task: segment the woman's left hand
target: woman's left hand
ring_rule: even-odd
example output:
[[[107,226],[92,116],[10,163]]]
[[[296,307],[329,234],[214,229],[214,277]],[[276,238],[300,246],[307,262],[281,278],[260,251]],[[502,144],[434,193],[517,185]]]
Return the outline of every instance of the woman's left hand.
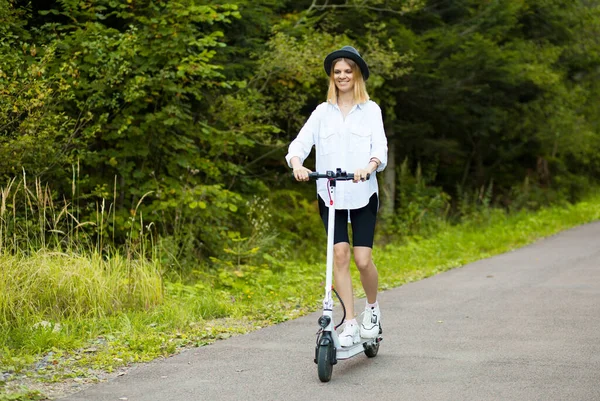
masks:
[[[362,181],[366,181],[369,173],[369,171],[364,169],[356,169],[354,173],[354,177],[353,181],[355,182]]]

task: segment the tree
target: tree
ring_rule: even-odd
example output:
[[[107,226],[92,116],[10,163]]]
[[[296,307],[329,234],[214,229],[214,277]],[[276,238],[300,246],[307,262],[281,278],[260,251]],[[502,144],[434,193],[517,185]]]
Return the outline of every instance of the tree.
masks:
[[[561,122],[563,130],[571,131],[577,130],[576,118],[566,116],[578,110],[582,97],[572,93],[564,74],[564,57],[575,42],[574,33],[580,20],[577,16],[583,9],[579,3],[569,3],[568,8],[561,2],[531,1],[526,2],[506,0],[497,2],[465,2],[449,3],[429,2],[422,10],[407,16],[406,22],[419,36],[414,72],[408,78],[408,95],[399,101],[399,110],[403,110],[405,155],[420,163],[436,163],[438,167],[438,182],[451,193],[458,182],[460,188],[479,187],[492,181],[499,194],[506,194],[526,176],[543,183],[545,179],[536,172],[539,159],[548,153],[549,131],[557,131],[547,126],[549,121]]]

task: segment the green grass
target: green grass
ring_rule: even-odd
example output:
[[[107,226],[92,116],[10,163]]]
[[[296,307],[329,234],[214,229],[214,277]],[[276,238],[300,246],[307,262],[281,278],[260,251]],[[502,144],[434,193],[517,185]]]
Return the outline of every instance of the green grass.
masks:
[[[534,213],[522,212],[509,215],[498,210],[491,210],[467,223],[456,226],[448,226],[440,230],[439,234],[427,239],[409,241],[401,246],[391,245],[375,252],[375,256],[380,273],[382,289],[397,287],[407,282],[418,280],[443,271],[515,249],[573,227],[600,219],[600,196],[596,195],[575,205],[568,205],[545,208]]]
[[[48,398],[38,391],[32,391],[25,389],[17,391],[12,392],[9,394],[4,394],[0,393],[0,401],[32,401],[45,400]]]
[[[194,284],[162,282],[157,264],[122,258],[116,254],[109,258],[42,251],[26,256],[0,255],[0,372],[11,372],[12,378],[23,374],[40,383],[59,381],[74,377],[94,378],[89,368],[110,372],[130,363],[146,361],[173,354],[185,347],[204,345],[216,340],[294,318],[318,309],[323,291],[324,267],[322,263],[314,264],[290,261],[273,270],[268,266],[243,266],[217,271],[202,271]],[[376,263],[380,272],[380,289],[388,289],[484,258],[511,250],[572,227],[600,219],[600,194],[574,205],[547,208],[533,213],[522,212],[510,215],[491,209],[474,216],[464,225],[441,227],[437,235],[424,239],[416,238],[374,250]],[[35,388],[23,390],[10,378],[4,385],[0,381],[0,401],[19,393],[22,400],[30,389],[36,398]],[[357,272],[354,268],[356,296],[362,296]]]

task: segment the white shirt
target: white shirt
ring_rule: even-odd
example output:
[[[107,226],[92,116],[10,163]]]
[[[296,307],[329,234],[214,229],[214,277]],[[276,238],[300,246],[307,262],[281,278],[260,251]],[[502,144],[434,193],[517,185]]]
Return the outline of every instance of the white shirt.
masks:
[[[290,143],[286,157],[289,168],[293,157],[299,157],[302,164],[309,155],[314,144],[316,151],[316,172],[323,173],[340,168],[344,171],[351,173],[360,168],[366,168],[371,158],[375,157],[381,161],[377,172],[383,171],[387,163],[387,139],[385,135],[381,111],[380,107],[373,101],[367,101],[366,103],[355,105],[344,120],[342,112],[336,104],[322,103],[313,112],[295,139]],[[355,183],[351,181],[337,181],[335,205],[335,209],[357,209],[367,205],[371,196],[379,191],[375,171],[367,181]],[[327,180],[321,178],[317,183],[317,193],[324,201],[329,207],[329,196],[327,188]]]

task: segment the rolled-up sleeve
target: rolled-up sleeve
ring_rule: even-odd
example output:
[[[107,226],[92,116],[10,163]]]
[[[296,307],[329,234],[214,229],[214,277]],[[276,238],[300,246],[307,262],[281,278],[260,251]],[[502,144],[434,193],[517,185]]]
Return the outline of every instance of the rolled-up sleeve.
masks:
[[[371,119],[372,129],[372,135],[371,152],[370,157],[379,159],[381,163],[380,164],[376,171],[379,172],[383,171],[387,165],[388,153],[387,139],[385,133],[381,110],[379,106],[373,103],[372,102],[373,107]]]
[[[285,158],[289,167],[292,168],[291,159],[294,157],[299,157],[302,165],[310,153],[312,148],[315,144],[315,136],[318,132],[320,121],[320,111],[318,107],[313,112],[296,137],[290,144],[288,148],[288,153]]]

